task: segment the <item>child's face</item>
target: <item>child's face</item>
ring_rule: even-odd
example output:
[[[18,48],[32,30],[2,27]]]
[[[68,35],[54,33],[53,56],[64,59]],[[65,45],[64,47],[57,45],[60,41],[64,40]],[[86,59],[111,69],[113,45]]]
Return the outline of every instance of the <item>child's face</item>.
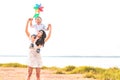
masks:
[[[41,21],[41,17],[40,19],[39,17],[35,19],[35,22],[38,24],[40,24],[42,20]]]

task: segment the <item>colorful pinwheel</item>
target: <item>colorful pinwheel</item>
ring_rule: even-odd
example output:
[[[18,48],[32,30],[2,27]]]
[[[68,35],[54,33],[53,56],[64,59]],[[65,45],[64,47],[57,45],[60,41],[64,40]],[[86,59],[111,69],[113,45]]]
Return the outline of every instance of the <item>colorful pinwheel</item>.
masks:
[[[35,12],[35,13],[33,17],[35,18],[39,17],[40,12],[43,12],[43,8],[45,8],[40,5],[42,4],[37,4],[34,6]]]

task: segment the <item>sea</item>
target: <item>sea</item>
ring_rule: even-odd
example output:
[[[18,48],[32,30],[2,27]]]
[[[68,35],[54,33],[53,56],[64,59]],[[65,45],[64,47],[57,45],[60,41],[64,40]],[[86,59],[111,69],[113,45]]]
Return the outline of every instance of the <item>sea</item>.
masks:
[[[77,67],[82,66],[90,66],[97,67],[106,68],[110,68],[115,67],[120,68],[120,56],[42,56],[42,60],[43,66],[52,67],[52,66],[59,67],[65,67],[70,65],[75,66],[79,66]],[[18,56],[12,55],[6,55],[8,56],[4,55],[0,55],[0,63],[18,63],[27,65],[27,58],[28,60],[27,56],[23,55],[18,55],[20,56],[16,55]]]

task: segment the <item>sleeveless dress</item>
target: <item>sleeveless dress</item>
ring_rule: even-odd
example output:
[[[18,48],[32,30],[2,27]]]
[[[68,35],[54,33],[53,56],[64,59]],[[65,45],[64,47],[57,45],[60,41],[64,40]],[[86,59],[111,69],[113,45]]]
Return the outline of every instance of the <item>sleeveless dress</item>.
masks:
[[[37,68],[41,68],[42,66],[42,61],[40,51],[38,54],[37,50],[36,45],[35,43],[31,43],[29,49],[28,62],[28,66],[30,67]]]

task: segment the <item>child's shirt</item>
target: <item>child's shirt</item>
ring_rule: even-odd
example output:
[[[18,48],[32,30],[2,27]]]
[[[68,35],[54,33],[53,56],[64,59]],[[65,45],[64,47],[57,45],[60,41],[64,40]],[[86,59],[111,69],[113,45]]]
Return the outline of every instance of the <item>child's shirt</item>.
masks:
[[[31,27],[35,28],[36,32],[38,32],[40,30],[45,30],[43,31],[47,30],[45,25],[43,24],[38,24],[40,25],[36,24]]]

